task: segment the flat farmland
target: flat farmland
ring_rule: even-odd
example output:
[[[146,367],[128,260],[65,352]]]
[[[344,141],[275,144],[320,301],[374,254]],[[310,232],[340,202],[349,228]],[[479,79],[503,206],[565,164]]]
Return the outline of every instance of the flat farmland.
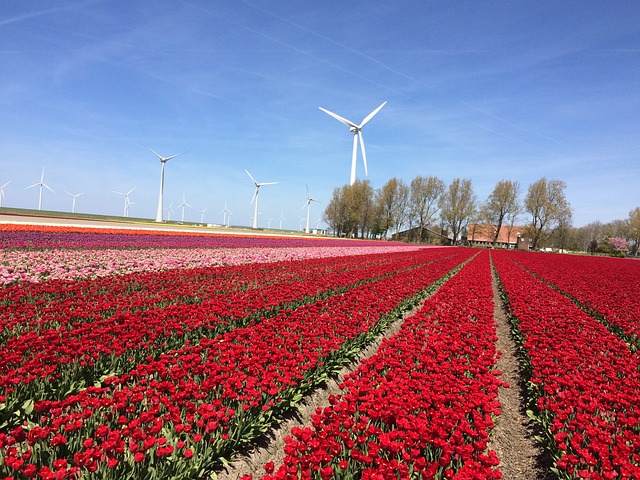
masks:
[[[520,478],[536,478],[541,470],[546,478],[640,478],[640,369],[638,333],[640,266],[639,261],[450,247],[426,247],[388,242],[300,237],[253,236],[91,228],[0,225],[0,478],[171,479],[256,478],[272,479],[515,478],[507,465],[523,463],[498,430],[513,421],[529,425],[528,441],[538,450],[535,467]],[[499,365],[506,352],[518,359],[510,383]],[[235,467],[254,451],[267,451],[245,471]],[[311,397],[319,398],[308,416],[298,414]],[[504,310],[508,334],[501,333],[497,309]],[[505,400],[505,390],[518,390],[515,400]],[[317,396],[337,380],[337,391]],[[505,411],[516,411],[515,420],[505,420]]]

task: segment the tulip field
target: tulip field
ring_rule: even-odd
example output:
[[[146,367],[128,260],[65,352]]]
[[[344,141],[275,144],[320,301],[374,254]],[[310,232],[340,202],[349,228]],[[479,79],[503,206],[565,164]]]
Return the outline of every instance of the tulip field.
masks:
[[[527,414],[537,422],[539,443],[550,459],[548,478],[640,479],[640,261],[454,247],[428,247],[390,242],[304,237],[250,236],[139,230],[0,225],[0,479],[215,479],[242,451],[270,433],[306,399],[348,365],[353,369],[308,422],[287,431],[282,453],[242,479],[502,479],[501,460],[492,445],[492,433],[500,419],[499,390],[517,387],[501,380],[494,309],[495,287],[507,312],[524,387]],[[398,332],[383,338],[376,352],[362,359],[361,354],[400,319]]]

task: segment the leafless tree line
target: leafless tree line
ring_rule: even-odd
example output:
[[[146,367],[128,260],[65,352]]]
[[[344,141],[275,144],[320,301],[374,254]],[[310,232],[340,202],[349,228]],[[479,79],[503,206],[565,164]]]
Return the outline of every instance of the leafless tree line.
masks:
[[[417,176],[408,184],[395,176],[378,189],[374,189],[368,180],[358,180],[353,184],[335,188],[331,199],[323,214],[323,219],[337,236],[364,238],[387,238],[393,234],[403,233],[402,238],[409,241],[444,244],[458,244],[464,241],[469,223],[491,224],[494,234],[493,243],[497,241],[501,227],[524,226],[533,248],[550,247],[587,251],[594,240],[598,241],[607,236],[618,236],[628,239],[633,253],[637,252],[640,228],[640,207],[630,212],[629,219],[603,224],[596,222],[580,228],[572,228],[572,209],[565,195],[566,183],[561,180],[549,180],[543,177],[530,185],[523,199],[519,181],[500,180],[485,201],[479,202],[470,179],[455,178],[448,186],[438,177]]]

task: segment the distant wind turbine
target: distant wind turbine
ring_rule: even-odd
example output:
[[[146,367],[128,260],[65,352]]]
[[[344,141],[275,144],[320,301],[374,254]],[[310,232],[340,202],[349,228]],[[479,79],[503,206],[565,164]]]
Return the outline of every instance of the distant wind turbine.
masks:
[[[134,186],[132,189],[125,193],[114,191],[112,192],[124,196],[124,207],[123,216],[128,218],[129,214],[129,210],[131,203],[129,199],[129,196],[133,191],[136,187]]]
[[[255,200],[255,207],[253,219],[253,228],[257,230],[258,212],[258,196],[259,190],[261,186],[268,185],[276,184],[279,182],[265,182],[261,183],[257,182],[253,176],[245,169],[245,171],[254,183],[255,185],[255,191],[252,200],[252,204]]]
[[[305,233],[310,233],[310,206],[312,202],[317,202],[317,200],[313,199],[310,195],[309,190],[307,185],[307,191],[308,195],[307,200],[302,208],[307,208],[307,212],[306,225]]]
[[[44,187],[51,191],[53,193],[55,193],[49,186],[44,183],[44,166],[43,168],[40,181],[41,182],[39,182],[24,188],[26,189],[38,186],[40,187],[39,191],[39,195],[38,210],[42,210],[42,188]]]
[[[229,226],[229,222],[230,216],[232,212],[227,208],[227,203],[225,200],[225,205],[223,210],[220,212],[223,213],[223,225],[228,226]]]
[[[200,211],[201,214],[200,219],[200,223],[204,223],[204,213],[206,212],[207,208],[205,208]]]
[[[193,208],[191,205],[186,202],[184,192],[183,194],[183,199],[182,203],[178,206],[178,208],[182,208],[182,212],[181,221],[184,222],[184,215],[185,207],[188,207]]]
[[[279,218],[280,223],[279,224],[279,228],[282,229],[282,224],[283,220],[287,220],[286,219],[283,215],[283,213],[281,210],[281,216]]]
[[[149,147],[145,145],[146,147],[160,159],[161,163],[160,184],[158,206],[157,211],[156,222],[163,222],[163,197],[164,181],[164,177],[165,163],[170,160],[184,154],[184,152],[167,157],[162,156]]]
[[[384,107],[387,102],[385,101],[373,111],[363,119],[363,121],[358,125],[336,114],[321,107],[319,109],[348,126],[350,130],[354,135],[350,181],[350,185],[355,184],[356,174],[356,169],[357,147],[359,141],[363,159],[365,175],[368,175],[367,168],[366,153],[361,129]]]
[[[64,192],[66,193],[72,197],[72,213],[75,213],[75,209],[76,199],[77,197],[82,195],[85,193],[72,194],[67,191]]]
[[[171,213],[173,213],[172,203],[171,202],[168,208],[168,221],[172,220],[171,219]]]
[[[10,180],[1,186],[0,187],[0,207],[2,207],[2,202],[5,196],[4,189],[10,182],[11,184],[11,180]]]

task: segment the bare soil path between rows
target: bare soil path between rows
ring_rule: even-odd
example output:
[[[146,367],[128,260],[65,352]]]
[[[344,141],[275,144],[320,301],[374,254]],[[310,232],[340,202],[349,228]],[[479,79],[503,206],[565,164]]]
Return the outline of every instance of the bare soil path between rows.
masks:
[[[509,323],[498,290],[497,278],[493,277],[494,300],[494,314],[497,327],[497,350],[502,352],[496,367],[503,372],[501,378],[510,385],[509,388],[500,388],[498,398],[502,408],[491,437],[490,448],[495,450],[501,461],[499,468],[505,480],[535,480],[548,478],[549,471],[545,464],[543,450],[534,441],[535,429],[533,423],[527,416],[515,345],[511,337]],[[265,473],[262,465],[273,460],[276,470],[281,465],[284,457],[284,438],[289,435],[292,427],[309,425],[316,409],[329,405],[328,396],[341,394],[339,385],[346,374],[358,368],[358,361],[344,369],[334,378],[301,402],[298,411],[272,431],[269,435],[263,437],[240,456],[233,459],[232,464],[222,471],[216,472],[218,480],[237,480],[246,475],[252,475],[254,479],[261,478]],[[404,318],[394,322],[379,340],[364,351],[360,357],[362,359],[373,356],[384,338],[388,338],[396,334],[400,329],[404,320],[422,306],[421,303],[417,308],[406,314]]]
[[[510,327],[504,306],[499,293],[497,277],[494,271],[493,276],[494,306],[494,315],[497,338],[496,349],[502,353],[497,362],[497,369],[502,371],[501,379],[509,384],[509,388],[500,387],[498,395],[498,399],[501,405],[501,412],[491,436],[490,448],[495,450],[500,461],[499,469],[502,473],[505,480],[534,480],[547,478],[549,470],[544,466],[543,449],[534,441],[535,427],[533,422],[526,414],[526,404],[523,392],[524,385],[520,374],[515,344],[511,336]]]

